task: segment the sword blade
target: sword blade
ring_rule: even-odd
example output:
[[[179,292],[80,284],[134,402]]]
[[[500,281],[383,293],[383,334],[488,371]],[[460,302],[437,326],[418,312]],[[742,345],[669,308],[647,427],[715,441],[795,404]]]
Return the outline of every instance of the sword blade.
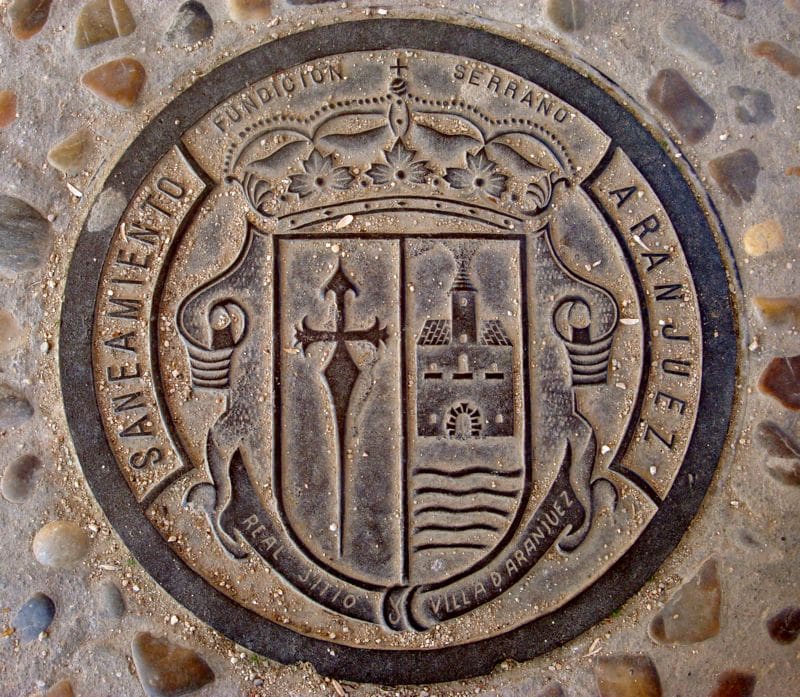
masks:
[[[339,494],[338,547],[339,557],[343,555],[345,538],[347,502],[346,498],[347,472],[346,434],[347,418],[351,397],[356,383],[360,374],[360,370],[348,351],[345,341],[341,340],[337,342],[333,356],[323,372],[331,395],[337,433],[337,442],[339,454]]]

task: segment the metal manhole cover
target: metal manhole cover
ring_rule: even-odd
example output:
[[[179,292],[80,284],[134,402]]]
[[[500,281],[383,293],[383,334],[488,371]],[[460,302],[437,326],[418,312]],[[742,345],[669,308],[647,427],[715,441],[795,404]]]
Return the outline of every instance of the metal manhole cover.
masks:
[[[85,475],[114,527],[150,575],[191,611],[245,647],[285,662],[309,660],[323,673],[368,682],[429,682],[484,673],[504,658],[526,659],[567,641],[607,615],[640,587],[675,546],[701,501],[723,446],[733,402],[737,345],[727,280],[708,212],[666,152],[607,86],[534,49],[478,30],[417,20],[380,20],[324,27],[269,43],[219,67],[173,101],[139,136],[107,179],[104,196],[122,196],[128,204],[120,219],[103,229],[84,228],[69,273],[61,340],[62,379],[68,418]]]

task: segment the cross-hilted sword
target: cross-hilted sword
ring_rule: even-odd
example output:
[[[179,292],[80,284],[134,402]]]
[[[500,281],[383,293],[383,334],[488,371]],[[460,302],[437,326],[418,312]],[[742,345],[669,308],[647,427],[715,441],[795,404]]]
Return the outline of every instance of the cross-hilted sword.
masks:
[[[322,289],[324,297],[330,293],[334,295],[336,322],[336,329],[332,331],[314,329],[308,326],[306,315],[295,331],[295,345],[299,345],[304,354],[311,345],[318,342],[335,342],[335,349],[323,372],[330,393],[337,430],[338,458],[339,463],[338,555],[343,555],[347,504],[345,499],[346,483],[346,427],[350,401],[360,370],[346,346],[347,342],[367,341],[377,348],[388,339],[388,329],[380,326],[380,320],[376,317],[374,324],[367,329],[346,331],[346,296],[349,291],[357,297],[360,291],[343,270],[340,260],[335,272]]]

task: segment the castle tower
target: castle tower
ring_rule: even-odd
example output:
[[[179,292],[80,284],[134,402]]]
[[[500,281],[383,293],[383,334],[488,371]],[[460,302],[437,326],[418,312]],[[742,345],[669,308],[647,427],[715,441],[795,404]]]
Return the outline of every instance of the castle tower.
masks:
[[[477,290],[470,281],[468,267],[470,259],[459,256],[457,260],[457,272],[451,290],[452,318],[452,339],[453,343],[470,344],[476,344],[478,340],[477,297]]]

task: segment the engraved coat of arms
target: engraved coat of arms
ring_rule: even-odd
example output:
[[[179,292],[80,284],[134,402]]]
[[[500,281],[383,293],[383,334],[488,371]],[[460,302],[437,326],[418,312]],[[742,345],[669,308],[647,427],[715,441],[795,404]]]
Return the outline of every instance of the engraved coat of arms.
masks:
[[[579,181],[579,172],[554,134],[528,123],[493,118],[465,101],[436,102],[411,93],[405,74],[412,68],[398,55],[384,92],[351,102],[326,103],[305,117],[259,125],[228,158],[227,177],[247,202],[247,231],[234,264],[184,298],[177,319],[189,359],[193,391],[224,394],[225,408],[208,432],[204,457],[208,480],[187,490],[185,503],[203,512],[220,545],[235,559],[258,553],[301,592],[334,611],[399,629],[420,631],[489,602],[515,583],[554,546],[566,554],[579,546],[591,528],[598,488],[611,500],[616,494],[609,480],[593,477],[598,448],[593,426],[576,404],[576,398],[607,382],[619,312],[613,294],[566,265],[554,245],[547,211]]]

